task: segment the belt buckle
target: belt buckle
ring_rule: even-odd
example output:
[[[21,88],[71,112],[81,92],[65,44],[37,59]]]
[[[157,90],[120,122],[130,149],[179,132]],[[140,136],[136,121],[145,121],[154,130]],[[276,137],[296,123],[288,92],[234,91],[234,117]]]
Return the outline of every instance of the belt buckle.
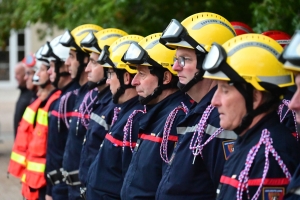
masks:
[[[52,179],[50,174],[47,173],[47,177],[49,181],[53,186],[54,184],[53,179]]]
[[[86,187],[80,187],[80,195],[82,199],[86,200]]]
[[[71,179],[69,178],[69,175],[68,172],[64,170],[62,170],[62,175],[63,175],[63,181],[66,182],[66,184],[69,184],[72,182],[69,183],[69,182]],[[70,179],[70,180],[69,180]]]

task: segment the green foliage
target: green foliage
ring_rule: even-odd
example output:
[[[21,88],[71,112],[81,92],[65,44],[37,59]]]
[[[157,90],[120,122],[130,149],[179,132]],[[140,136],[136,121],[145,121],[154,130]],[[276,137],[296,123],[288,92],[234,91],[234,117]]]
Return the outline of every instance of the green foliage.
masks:
[[[122,29],[131,34],[138,34],[144,36],[164,30],[172,18],[181,21],[192,14],[200,12],[214,12],[220,14],[230,21],[238,21],[245,22],[259,32],[272,29],[284,30],[292,34],[296,28],[300,29],[300,1],[296,0],[254,0],[250,1],[234,0],[227,1],[213,0],[204,0],[200,1],[190,0],[181,1],[171,0],[153,0],[149,1],[145,0],[37,0],[0,0],[0,46],[5,46],[11,29],[24,29],[29,22],[33,24],[39,22],[47,23],[50,28],[55,25],[62,29],[69,29],[71,30],[77,26],[87,23],[97,24],[105,28],[113,27]],[[41,30],[39,35],[44,36],[46,30]]]
[[[269,30],[281,30],[288,33],[292,35],[296,29],[300,29],[300,0],[264,0],[259,3],[252,3],[251,8],[253,11],[253,22],[255,26],[254,30],[258,32],[263,32]]]

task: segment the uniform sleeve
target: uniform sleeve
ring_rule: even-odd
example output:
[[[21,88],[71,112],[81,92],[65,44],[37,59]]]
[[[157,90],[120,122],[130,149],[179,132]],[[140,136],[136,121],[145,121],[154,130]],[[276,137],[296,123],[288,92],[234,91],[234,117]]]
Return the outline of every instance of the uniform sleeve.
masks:
[[[222,175],[224,165],[226,161],[234,149],[233,145],[235,140],[236,140],[237,136],[233,131],[222,131],[221,133],[209,142],[204,146],[202,151],[203,153],[203,160],[209,172],[210,176],[213,181],[215,189],[217,189],[220,182],[220,179]],[[220,126],[219,125],[219,118],[218,114],[212,113],[214,116],[212,120],[209,120],[209,123],[206,129],[206,133],[203,138],[202,143],[203,145],[207,140],[207,139],[217,131]]]

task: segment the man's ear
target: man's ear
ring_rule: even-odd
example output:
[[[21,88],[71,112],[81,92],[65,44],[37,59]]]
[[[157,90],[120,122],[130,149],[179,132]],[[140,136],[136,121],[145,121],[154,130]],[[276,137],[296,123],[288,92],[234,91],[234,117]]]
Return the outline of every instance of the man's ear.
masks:
[[[263,93],[261,91],[254,89],[253,92],[253,109],[255,109],[260,105],[263,103]]]
[[[129,73],[127,72],[125,72],[123,76],[124,84],[126,85],[130,85],[132,80],[132,79]]]
[[[164,74],[163,80],[163,84],[165,84],[165,85],[170,83],[172,79],[172,75],[171,72],[167,71],[165,71]]]
[[[84,63],[87,64],[89,63],[89,58],[90,57],[86,56],[84,58]]]

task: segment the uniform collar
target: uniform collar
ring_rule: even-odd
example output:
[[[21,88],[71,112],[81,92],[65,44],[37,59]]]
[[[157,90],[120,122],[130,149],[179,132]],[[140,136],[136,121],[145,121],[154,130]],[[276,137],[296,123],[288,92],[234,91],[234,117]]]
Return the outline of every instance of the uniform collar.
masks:
[[[236,144],[241,144],[245,142],[247,143],[252,140],[258,136],[260,137],[261,134],[263,129],[273,126],[275,125],[273,124],[280,124],[279,116],[277,115],[276,111],[272,111],[272,112],[263,117],[260,121],[247,131],[243,136],[239,136],[236,142]]]
[[[211,103],[211,101],[217,88],[217,86],[214,86],[201,100],[199,103],[197,103],[193,110],[190,111],[193,113],[202,114],[205,110]]]

